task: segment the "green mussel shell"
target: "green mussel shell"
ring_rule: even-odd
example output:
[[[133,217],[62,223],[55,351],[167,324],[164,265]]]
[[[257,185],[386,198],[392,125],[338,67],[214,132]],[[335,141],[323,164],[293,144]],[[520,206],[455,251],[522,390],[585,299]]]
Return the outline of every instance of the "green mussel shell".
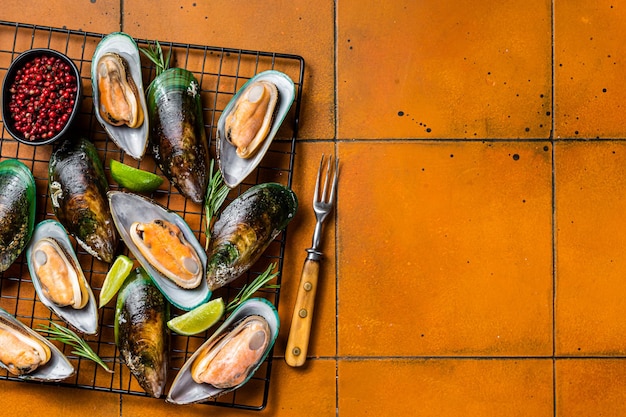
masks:
[[[11,159],[0,162],[0,272],[6,271],[13,263],[21,253],[30,239],[34,228],[36,200],[36,186],[32,172],[21,161]]]
[[[120,352],[121,359],[127,366],[142,388],[150,395],[156,398],[160,397],[163,392],[167,379],[168,359],[170,340],[170,333],[166,324],[169,319],[169,306],[164,297],[143,268],[136,268],[125,281],[118,294],[116,306],[114,328],[115,342]]]
[[[113,261],[118,240],[117,233],[111,215],[106,194],[108,186],[102,163],[95,147],[89,140],[82,138],[75,140],[68,139],[57,149],[52,153],[49,166],[49,191],[54,212],[59,221],[77,240],[83,248],[98,259],[108,263]]]
[[[242,194],[225,208],[214,225],[212,230],[210,247],[208,252],[207,277],[209,287],[212,291],[229,283],[237,278],[245,272],[257,261],[268,246],[287,225],[295,215],[298,204],[297,198],[294,192],[281,184],[273,183],[264,183],[252,187]]]
[[[160,169],[181,194],[197,203],[202,203],[208,180],[209,149],[204,126],[199,84],[192,73],[180,68],[172,68],[165,71],[153,80],[149,88],[147,101],[150,131],[149,142],[151,151]]]

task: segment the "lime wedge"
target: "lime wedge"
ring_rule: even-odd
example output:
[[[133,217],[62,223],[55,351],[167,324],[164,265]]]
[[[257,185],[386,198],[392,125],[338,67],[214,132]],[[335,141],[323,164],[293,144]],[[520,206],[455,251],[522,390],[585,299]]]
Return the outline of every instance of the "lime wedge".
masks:
[[[112,158],[110,161],[111,176],[120,186],[132,191],[149,193],[157,189],[163,183],[163,178],[156,174],[126,165]]]
[[[107,274],[99,296],[99,306],[100,308],[107,304],[116,294],[127,277],[130,273],[133,267],[133,261],[125,255],[119,255],[114,262]]]
[[[186,313],[172,319],[167,322],[167,326],[173,331],[180,335],[189,336],[203,332],[219,321],[223,315],[225,310],[225,305],[221,297],[203,304]]]

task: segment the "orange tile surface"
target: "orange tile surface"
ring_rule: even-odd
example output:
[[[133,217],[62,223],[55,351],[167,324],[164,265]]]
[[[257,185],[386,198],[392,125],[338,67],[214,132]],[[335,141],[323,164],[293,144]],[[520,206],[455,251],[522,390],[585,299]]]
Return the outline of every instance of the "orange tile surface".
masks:
[[[555,150],[556,170],[557,234],[558,248],[557,257],[556,348],[558,354],[575,356],[598,355],[604,356],[623,355],[626,351],[622,336],[626,330],[626,326],[622,318],[626,312],[626,307],[622,295],[626,290],[623,271],[626,266],[622,250],[626,241],[621,231],[626,226],[623,213],[626,208],[626,199],[621,191],[626,185],[626,145],[622,142],[609,141],[592,143],[570,142],[559,143]]]
[[[557,360],[555,373],[557,382],[556,399],[558,405],[556,417],[573,416],[594,416],[601,412],[603,416],[614,417],[623,415],[624,393],[623,386],[619,381],[623,380],[626,370],[624,361],[616,359],[597,360],[581,359]]]
[[[337,6],[338,26],[337,55],[338,139],[363,138],[548,138],[551,127],[551,81],[550,2],[546,0],[533,0],[525,2],[491,0],[464,2],[393,2],[382,7],[375,1],[357,1],[339,2]]]
[[[338,352],[340,356],[486,355],[491,356],[550,355],[552,347],[551,188],[551,145],[542,142],[520,143],[406,143],[341,143],[338,148],[344,164],[342,180],[346,183],[358,183],[359,187],[343,187],[340,191],[340,208],[361,206],[350,215],[338,217]],[[363,172],[359,167],[379,165],[386,171],[370,170]],[[389,179],[380,181],[383,174]]]
[[[206,405],[176,406],[157,399],[48,384],[0,380],[3,416],[203,416],[430,416],[622,416],[626,390],[625,283],[626,137],[623,82],[626,9],[617,2],[472,0],[462,4],[436,1],[378,3],[373,1],[271,2],[176,2],[52,0],[29,2],[4,1],[0,19],[100,33],[122,30],[137,38],[293,54],[303,57],[305,68],[292,186],[301,205],[288,230],[278,313],[282,324],[274,349],[268,404],[259,412]],[[337,207],[325,225],[322,262],[307,361],[303,368],[291,368],[283,361],[298,282],[315,223],[311,203],[320,154],[337,154],[341,161]],[[44,190],[49,149],[24,147],[3,139],[0,158],[32,159],[38,190]],[[19,315],[45,314],[34,293],[25,286]],[[104,374],[91,368],[79,381],[86,384],[107,380]],[[101,280],[107,267],[84,257]],[[241,399],[258,400],[260,389],[238,392]],[[37,46],[26,36],[16,40],[18,48]],[[1,291],[14,291],[14,282],[3,276]],[[0,36],[0,50],[11,49],[13,40]],[[282,181],[281,172],[267,172],[261,178]],[[175,194],[168,203],[183,207],[187,202]],[[128,373],[118,364],[115,377]],[[104,320],[112,320],[110,307]]]
[[[624,138],[623,117],[623,99],[626,94],[626,88],[621,80],[625,69],[623,38],[621,34],[621,28],[626,17],[626,11],[609,0],[601,0],[592,4],[582,1],[555,2],[554,12],[555,16],[554,39],[555,104],[554,133],[557,138]]]

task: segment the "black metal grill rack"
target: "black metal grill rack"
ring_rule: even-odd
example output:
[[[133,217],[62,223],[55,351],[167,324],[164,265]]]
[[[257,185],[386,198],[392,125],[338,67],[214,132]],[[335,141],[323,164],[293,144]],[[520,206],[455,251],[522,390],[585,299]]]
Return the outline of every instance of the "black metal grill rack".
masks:
[[[160,42],[164,52],[172,51],[172,66],[182,67],[194,73],[201,86],[204,122],[211,151],[211,157],[215,159],[215,134],[217,122],[225,106],[244,83],[258,72],[271,69],[285,73],[295,82],[296,98],[269,151],[257,169],[240,185],[230,192],[225,205],[254,184],[272,181],[291,187],[304,72],[304,59],[295,55],[168,42]],[[4,78],[10,64],[20,53],[33,48],[50,48],[63,53],[73,60],[79,69],[83,88],[83,100],[73,134],[87,137],[96,145],[112,190],[118,186],[111,180],[108,163],[111,158],[139,168],[161,174],[149,153],[139,162],[124,154],[110,139],[95,118],[90,77],[92,55],[104,34],[4,21],[0,21],[0,78]],[[69,347],[55,342],[75,366],[76,374],[62,382],[49,384],[139,396],[146,395],[119,359],[113,333],[114,300],[99,311],[100,330],[96,336],[84,336],[90,345],[115,373],[109,374],[92,362],[73,355]],[[37,299],[23,253],[8,270],[0,274],[0,306],[32,328],[53,322],[65,325]],[[1,120],[0,160],[17,158],[33,171],[37,188],[37,222],[54,217],[48,194],[48,161],[54,145],[33,146],[22,144],[10,138]],[[213,405],[261,411],[267,405],[272,362],[271,353],[251,380],[239,389],[209,402]],[[149,197],[182,216],[204,245],[204,221],[202,207],[184,199],[167,181]],[[286,238],[284,231],[247,274],[226,287],[216,291],[212,298],[220,296],[227,302],[235,296],[241,287],[274,263],[278,272],[282,272]],[[206,338],[207,334],[184,337],[172,333],[172,348],[167,390],[178,370]],[[75,244],[75,249],[84,272],[97,295],[110,266],[96,260]],[[151,62],[142,55],[142,65],[144,88],[154,78],[155,70]],[[263,290],[257,294],[278,306],[280,289]],[[23,382],[4,371],[0,371],[0,379]],[[154,40],[135,39],[140,48],[147,48]],[[172,307],[172,315],[183,313]],[[121,243],[122,253],[131,256]]]

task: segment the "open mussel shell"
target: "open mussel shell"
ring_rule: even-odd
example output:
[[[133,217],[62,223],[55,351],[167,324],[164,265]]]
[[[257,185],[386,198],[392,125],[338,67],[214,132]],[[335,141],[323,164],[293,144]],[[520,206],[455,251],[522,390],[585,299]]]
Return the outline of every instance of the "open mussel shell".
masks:
[[[274,305],[265,299],[259,298],[252,298],[241,304],[224,322],[208,340],[201,346],[196,351],[186,362],[178,373],[171,386],[166,401],[175,404],[186,404],[203,402],[210,400],[237,389],[249,381],[252,376],[267,357],[277,337],[280,325],[278,314]],[[228,388],[217,388],[209,384],[195,382],[192,376],[192,368],[195,362],[201,355],[206,354],[207,347],[211,345],[219,338],[226,337],[240,321],[252,316],[261,316],[267,323],[270,330],[268,343],[258,360],[248,369],[246,378],[236,385]]]
[[[104,37],[98,45],[92,58],[91,75],[95,113],[96,117],[107,133],[119,148],[132,157],[138,160],[142,159],[147,147],[149,126],[145,96],[143,86],[140,55],[137,45],[133,38],[123,32],[114,32]],[[105,120],[98,110],[101,103],[98,85],[98,63],[104,54],[116,54],[126,62],[126,68],[137,89],[140,107],[143,114],[143,123],[138,127],[132,128],[124,124],[116,126]]]
[[[295,87],[293,81],[284,73],[273,70],[269,70],[260,73],[250,79],[235,95],[227,105],[219,119],[217,127],[217,143],[216,148],[219,165],[225,184],[231,188],[236,187],[255,169],[264,157],[289,110],[295,98]],[[235,107],[238,100],[250,86],[259,81],[267,81],[276,85],[278,92],[278,102],[274,114],[270,130],[266,137],[254,154],[248,158],[243,158],[237,155],[237,148],[228,141],[225,129],[226,120]]]
[[[134,256],[152,278],[159,289],[172,305],[184,310],[190,310],[207,301],[211,295],[205,279],[205,272],[207,260],[206,253],[192,231],[182,217],[147,198],[136,194],[119,191],[108,191],[109,203],[114,222],[121,237]],[[138,222],[145,223],[153,222],[155,220],[164,220],[177,226],[182,232],[185,239],[195,250],[202,265],[202,278],[199,285],[192,289],[185,289],[178,286],[153,266],[135,244],[130,236],[130,231],[134,223]]]
[[[23,251],[31,237],[34,228],[36,201],[36,186],[32,172],[21,161],[11,159],[0,162],[0,272],[6,271]]]
[[[45,364],[39,366],[30,372],[18,376],[19,378],[27,380],[44,381],[61,381],[69,377],[74,374],[74,368],[62,352],[55,346],[41,335],[22,323],[2,308],[0,308],[0,324],[7,329],[11,329],[11,331],[19,332],[24,336],[32,339],[36,343],[40,343],[46,346],[50,353],[48,360]],[[2,368],[8,369],[4,363],[0,362]]]
[[[84,283],[86,287],[88,299],[86,305],[82,308],[76,309],[71,306],[60,307],[51,300],[43,289],[38,275],[36,271],[35,260],[35,253],[34,249],[40,240],[51,238],[61,247],[77,269],[76,272],[79,276],[79,278],[84,280],[84,276],[72,245],[65,228],[56,220],[44,220],[36,226],[30,242],[25,252],[28,266],[33,284],[37,294],[43,304],[47,307],[60,318],[80,332],[91,335],[96,334],[98,329],[98,314],[96,301],[93,293],[90,287],[86,281]]]

